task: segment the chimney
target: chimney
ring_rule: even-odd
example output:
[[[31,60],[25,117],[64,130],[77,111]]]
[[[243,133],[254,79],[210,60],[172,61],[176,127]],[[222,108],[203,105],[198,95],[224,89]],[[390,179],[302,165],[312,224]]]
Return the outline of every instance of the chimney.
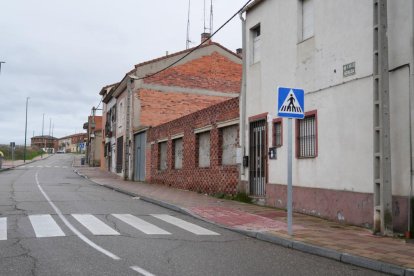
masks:
[[[241,57],[243,56],[243,49],[241,48],[237,48],[236,50],[236,54]]]
[[[201,36],[201,43],[205,44],[204,43],[210,44],[212,42],[210,38],[210,35],[212,34],[208,33],[202,33]]]

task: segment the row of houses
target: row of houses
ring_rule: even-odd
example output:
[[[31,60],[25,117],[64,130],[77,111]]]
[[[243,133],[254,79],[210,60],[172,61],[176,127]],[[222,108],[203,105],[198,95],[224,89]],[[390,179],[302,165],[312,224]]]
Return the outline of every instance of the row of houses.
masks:
[[[49,135],[35,136],[31,137],[31,147],[41,149],[45,152],[52,153],[60,152],[71,153],[84,153],[85,151],[84,146],[86,137],[86,133],[74,133],[76,134],[69,135],[61,138],[57,138]]]
[[[103,87],[99,93],[103,103],[99,163],[102,168],[130,180],[164,184],[169,186],[214,194],[246,192],[258,203],[286,209],[288,140],[287,121],[277,116],[277,86],[302,88],[305,92],[305,118],[294,122],[293,137],[294,148],[293,173],[293,207],[295,211],[369,228],[377,233],[390,234],[394,231],[410,231],[413,223],[413,205],[412,201],[414,142],[414,51],[413,42],[414,3],[408,0],[390,1],[383,0],[330,2],[310,0],[285,1],[281,0],[255,0],[240,13],[243,27],[243,50],[235,53],[212,41],[204,33],[202,46],[194,51],[190,49],[138,64],[117,83]]]

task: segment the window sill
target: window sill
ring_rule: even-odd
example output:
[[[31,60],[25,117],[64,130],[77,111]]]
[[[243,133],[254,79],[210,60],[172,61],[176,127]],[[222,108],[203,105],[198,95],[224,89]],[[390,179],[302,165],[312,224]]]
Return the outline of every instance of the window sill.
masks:
[[[302,157],[297,157],[295,158],[305,160],[308,159],[313,159],[317,158],[317,154],[316,156]]]

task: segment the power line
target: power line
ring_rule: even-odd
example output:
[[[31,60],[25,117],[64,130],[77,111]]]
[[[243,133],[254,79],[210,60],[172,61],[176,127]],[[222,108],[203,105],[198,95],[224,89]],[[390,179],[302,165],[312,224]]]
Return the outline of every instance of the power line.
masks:
[[[152,74],[150,74],[146,76],[138,78],[133,79],[135,80],[141,80],[149,78],[154,76],[170,68],[200,48],[204,43],[204,41],[201,42],[201,43],[192,49],[182,57],[164,68]],[[236,12],[224,23],[213,33],[210,35],[210,39],[211,38],[216,34],[225,26],[235,17],[253,0],[249,0]],[[101,100],[98,105],[99,106],[102,101],[102,97]]]

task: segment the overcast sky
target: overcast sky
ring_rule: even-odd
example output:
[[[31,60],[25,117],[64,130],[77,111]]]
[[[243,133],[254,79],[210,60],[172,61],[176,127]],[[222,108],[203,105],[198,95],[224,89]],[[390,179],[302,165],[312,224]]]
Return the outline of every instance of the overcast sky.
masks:
[[[120,81],[126,72],[132,69],[135,64],[165,55],[166,51],[171,53],[185,49],[186,39],[188,0],[73,0],[69,1],[47,0],[36,1],[30,0],[0,0],[0,61],[5,61],[0,76],[0,144],[8,144],[13,141],[24,145],[25,115],[26,97],[30,97],[29,102],[27,135],[29,145],[34,132],[36,136],[42,134],[42,117],[44,113],[44,134],[49,135],[50,119],[53,126],[53,135],[58,138],[79,132],[83,132],[82,127],[93,107],[99,103],[99,91],[105,85]],[[241,24],[238,15],[212,39],[234,51],[241,46]],[[246,1],[242,0],[213,0],[213,30],[218,28],[240,8]],[[191,0],[190,27],[190,39],[195,42],[192,46],[199,42],[204,23],[203,8],[204,0]],[[206,0],[206,10],[209,11],[210,0]]]

